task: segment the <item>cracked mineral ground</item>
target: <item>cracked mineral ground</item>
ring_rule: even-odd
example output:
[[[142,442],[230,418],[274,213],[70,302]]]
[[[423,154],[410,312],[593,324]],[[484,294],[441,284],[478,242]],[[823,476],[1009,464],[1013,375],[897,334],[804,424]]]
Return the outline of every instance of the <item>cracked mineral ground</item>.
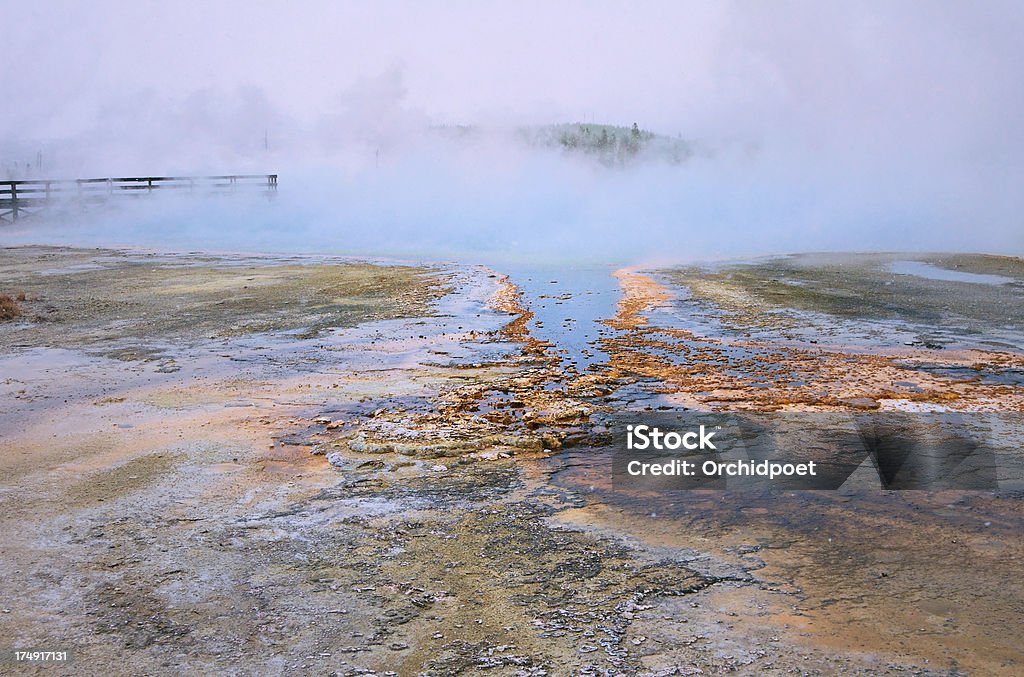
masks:
[[[28,246],[0,249],[0,289],[13,307],[0,322],[0,568],[0,647],[69,650],[72,663],[36,671],[71,675],[200,674],[363,675],[1020,674],[1023,670],[1024,486],[1013,476],[996,491],[886,491],[874,486],[767,494],[710,491],[630,493],[612,487],[606,443],[612,415],[672,410],[725,411],[1024,413],[1024,261],[981,255],[806,255],[655,270],[522,268],[397,263],[318,256],[247,256]],[[1005,432],[1018,454],[1024,434],[1018,427]]]

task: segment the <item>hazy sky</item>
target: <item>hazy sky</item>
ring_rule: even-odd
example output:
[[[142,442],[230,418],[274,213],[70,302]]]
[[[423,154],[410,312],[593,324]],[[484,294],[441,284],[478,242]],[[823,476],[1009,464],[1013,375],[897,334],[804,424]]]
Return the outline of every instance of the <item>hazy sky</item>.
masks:
[[[571,121],[631,124],[704,142],[721,151],[717,165],[695,164],[684,173],[632,176],[580,190],[580,178],[536,179],[547,165],[527,164],[531,176],[509,181],[527,192],[506,198],[509,205],[531,200],[528,186],[561,185],[578,203],[607,201],[608,192],[628,196],[597,214],[613,227],[642,202],[650,209],[669,190],[688,197],[644,216],[668,233],[680,219],[713,226],[721,211],[737,230],[751,220],[815,229],[831,223],[865,223],[883,231],[901,218],[914,223],[913,240],[970,228],[989,234],[994,247],[1010,250],[1020,242],[1024,164],[1024,3],[1018,1],[766,2],[350,2],[106,1],[0,0],[4,32],[0,45],[0,81],[5,103],[0,109],[0,169],[46,154],[45,172],[69,175],[261,168],[286,169],[362,141],[363,153],[434,124],[510,125]],[[396,173],[404,183],[442,173],[413,161]],[[572,218],[586,224],[596,215],[580,212]],[[264,131],[277,155],[263,152]],[[395,195],[396,188],[380,184],[380,195]],[[449,191],[453,201],[466,199],[462,189]],[[447,191],[462,174],[452,168]],[[422,205],[409,204],[409,214],[420,214]],[[539,208],[533,220],[551,216]]]
[[[348,2],[106,1],[0,0],[6,30],[0,45],[0,78],[7,103],[0,110],[6,136],[15,128],[30,137],[72,134],[103,124],[102,115],[155,99],[165,106],[184,105],[190,96],[218,96],[256,116],[271,117],[271,110],[310,123],[342,107],[385,105],[388,97],[401,98],[402,108],[436,122],[541,122],[589,119],[641,124],[670,134],[809,134],[823,143],[843,130],[868,137],[948,135],[985,144],[994,128],[1020,142],[1016,121],[1024,103],[1024,4],[1017,2],[677,2]]]

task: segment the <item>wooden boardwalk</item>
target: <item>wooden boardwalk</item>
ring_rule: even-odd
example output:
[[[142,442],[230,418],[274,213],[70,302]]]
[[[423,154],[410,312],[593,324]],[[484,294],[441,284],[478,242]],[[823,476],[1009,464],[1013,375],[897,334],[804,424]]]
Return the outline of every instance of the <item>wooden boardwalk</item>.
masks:
[[[12,181],[0,181],[0,222],[12,223],[35,214],[56,204],[76,203],[80,204],[101,203],[116,197],[139,196],[159,191],[180,191],[203,195],[210,194],[233,193],[239,191],[256,191],[271,195],[276,193],[278,176],[274,174],[258,175],[232,175],[189,177],[143,177],[97,178],[70,180],[47,180],[43,179]]]

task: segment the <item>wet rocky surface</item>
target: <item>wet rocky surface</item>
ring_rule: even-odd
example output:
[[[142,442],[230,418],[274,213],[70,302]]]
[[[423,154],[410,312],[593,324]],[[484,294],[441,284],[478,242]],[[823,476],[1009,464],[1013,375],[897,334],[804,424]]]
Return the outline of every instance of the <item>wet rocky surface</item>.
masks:
[[[705,330],[752,338],[765,337],[845,347],[856,345],[885,348],[902,345],[932,350],[967,349],[1024,352],[1024,262],[1019,258],[995,255],[870,253],[852,254],[817,253],[681,267],[660,271],[663,279],[686,290],[673,300],[679,315]]]
[[[1023,662],[1015,620],[1024,617],[1020,496],[992,492],[625,493],[611,488],[603,422],[608,415],[665,406],[811,406],[856,409],[838,395],[879,398],[870,375],[914,371],[888,362],[857,362],[860,368],[839,393],[837,374],[806,358],[807,379],[827,393],[815,400],[763,398],[721,334],[690,329],[684,340],[708,345],[684,354],[654,344],[683,330],[663,319],[675,293],[651,277],[624,271],[616,280],[624,291],[585,338],[555,346],[558,333],[539,330],[581,290],[561,289],[542,300],[531,285],[480,266],[419,267],[340,261],[16,247],[1,251],[0,291],[25,289],[30,312],[15,324],[0,326],[0,516],[5,534],[0,635],[6,645],[71,649],[75,662],[65,668],[39,668],[63,674],[1013,674]],[[941,370],[984,362],[981,351],[938,360],[927,348],[899,354],[928,378],[913,380],[922,393],[965,380]],[[1019,383],[970,379],[943,407],[982,399],[1013,412]],[[734,399],[705,396],[700,374],[733,370]],[[1018,369],[1013,353],[985,353],[984,363]]]
[[[1022,390],[1014,384],[1024,363],[1024,328],[1015,310],[1024,303],[1024,271],[1018,259],[967,255],[921,256],[920,260],[958,266],[956,273],[1000,271],[1001,284],[940,280],[893,273],[890,266],[908,255],[820,254],[669,269],[655,272],[619,271],[624,294],[617,317],[610,322],[620,333],[600,340],[610,357],[611,373],[637,375],[655,383],[670,405],[699,408],[773,410],[1023,411]]]

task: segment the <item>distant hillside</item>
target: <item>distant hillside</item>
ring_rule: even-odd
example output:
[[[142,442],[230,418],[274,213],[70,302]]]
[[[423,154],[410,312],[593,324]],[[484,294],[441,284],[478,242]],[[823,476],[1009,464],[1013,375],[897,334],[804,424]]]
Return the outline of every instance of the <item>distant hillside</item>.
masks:
[[[585,123],[562,124],[522,127],[514,129],[513,136],[531,146],[561,150],[567,153],[589,156],[607,166],[624,165],[640,159],[656,160],[673,164],[683,163],[695,154],[697,148],[692,142],[653,133],[635,124],[631,127]],[[431,128],[434,133],[449,139],[462,140],[486,134],[485,130],[475,126],[454,125]]]
[[[676,164],[684,162],[694,154],[694,147],[686,141],[661,135],[642,129],[636,124],[630,127],[584,123],[572,123],[519,129],[519,133],[529,144],[550,147],[559,147],[568,152],[592,155],[604,164],[625,164],[637,158],[656,159]]]

